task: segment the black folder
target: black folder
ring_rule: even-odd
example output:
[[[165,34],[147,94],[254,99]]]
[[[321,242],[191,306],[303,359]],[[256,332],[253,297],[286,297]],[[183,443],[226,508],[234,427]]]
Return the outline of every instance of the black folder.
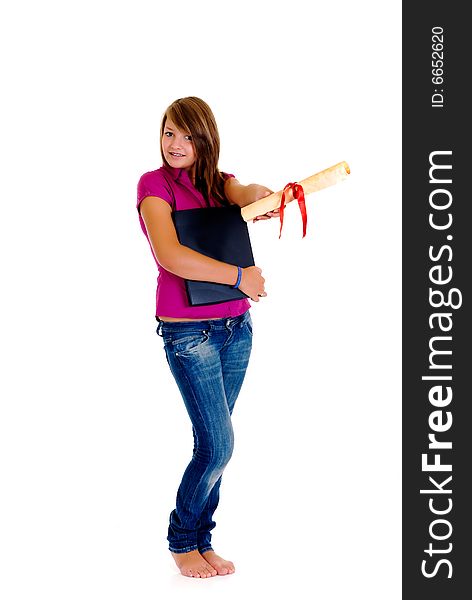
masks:
[[[226,207],[216,207],[179,210],[172,213],[177,235],[180,243],[207,256],[227,263],[245,268],[255,264],[251,246],[247,223],[242,219],[240,207],[234,205]],[[199,306],[219,303],[246,298],[246,294],[230,285],[203,281],[185,280],[187,293],[190,305]]]

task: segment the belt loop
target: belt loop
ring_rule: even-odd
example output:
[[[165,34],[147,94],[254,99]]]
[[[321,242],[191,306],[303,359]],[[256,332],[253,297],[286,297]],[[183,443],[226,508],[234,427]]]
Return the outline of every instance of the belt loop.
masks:
[[[156,317],[158,321],[158,325],[156,331],[157,335],[161,337],[163,337],[162,333],[162,329],[163,321]]]

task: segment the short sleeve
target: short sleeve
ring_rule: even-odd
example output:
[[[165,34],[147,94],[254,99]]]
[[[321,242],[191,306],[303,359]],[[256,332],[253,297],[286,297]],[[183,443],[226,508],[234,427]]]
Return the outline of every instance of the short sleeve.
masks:
[[[139,180],[137,188],[137,208],[139,213],[140,208],[140,204],[145,197],[150,196],[155,196],[161,198],[168,203],[172,208],[174,204],[174,194],[167,180],[163,174],[158,170],[145,173]]]
[[[233,174],[228,173],[221,171],[221,173],[225,180],[229,179],[230,178],[235,178],[235,175]]]

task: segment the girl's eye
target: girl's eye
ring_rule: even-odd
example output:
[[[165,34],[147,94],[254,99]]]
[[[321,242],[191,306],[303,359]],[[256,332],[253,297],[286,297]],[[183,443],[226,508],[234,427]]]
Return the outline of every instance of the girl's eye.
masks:
[[[192,136],[190,135],[188,135],[184,137],[189,141],[192,141]]]
[[[168,131],[164,133],[165,136],[170,137],[172,136],[172,132]]]

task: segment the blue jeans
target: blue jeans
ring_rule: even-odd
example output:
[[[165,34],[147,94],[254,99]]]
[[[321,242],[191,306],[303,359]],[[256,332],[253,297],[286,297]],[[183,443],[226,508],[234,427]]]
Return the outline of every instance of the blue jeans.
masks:
[[[202,553],[211,549],[211,531],[216,525],[213,514],[218,505],[222,474],[233,453],[234,437],[231,416],[244,379],[252,347],[252,323],[250,315],[248,311],[237,317],[202,321],[172,322],[160,321],[157,330],[158,335],[162,335],[168,364],[179,388],[192,424],[194,440],[193,456],[184,473],[176,496],[176,507],[170,514],[167,540],[171,551],[177,553],[185,553],[197,549]]]

